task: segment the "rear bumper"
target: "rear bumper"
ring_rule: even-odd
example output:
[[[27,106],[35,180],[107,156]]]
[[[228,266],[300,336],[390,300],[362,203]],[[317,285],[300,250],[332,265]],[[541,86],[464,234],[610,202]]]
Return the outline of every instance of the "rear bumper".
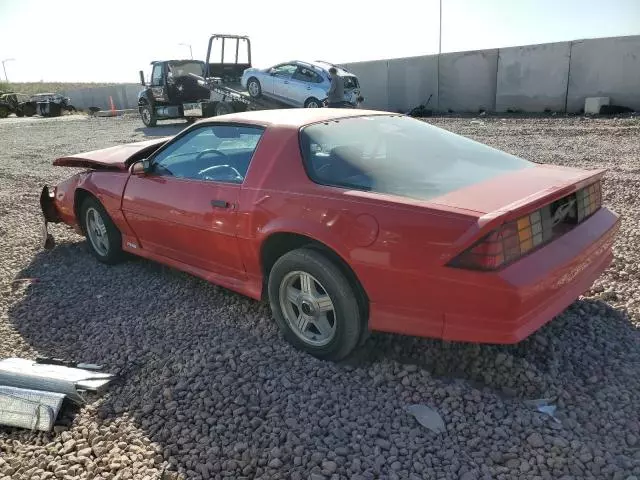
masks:
[[[454,283],[447,286],[451,297],[456,299],[445,311],[424,310],[391,314],[395,321],[391,322],[389,309],[384,312],[375,304],[371,305],[372,317],[383,315],[386,326],[394,326],[383,330],[419,336],[443,338],[447,340],[499,344],[514,344],[526,338],[563,311],[585,292],[610,264],[613,258],[612,248],[619,225],[619,216],[604,207],[588,220],[552,243],[497,273],[479,273],[474,283]]]

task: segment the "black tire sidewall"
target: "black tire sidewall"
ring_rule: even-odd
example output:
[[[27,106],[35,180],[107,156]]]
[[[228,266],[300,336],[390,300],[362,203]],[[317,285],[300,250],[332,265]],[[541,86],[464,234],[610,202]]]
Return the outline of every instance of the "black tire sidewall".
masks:
[[[83,231],[87,239],[88,246],[91,253],[102,263],[111,264],[117,263],[122,257],[122,238],[118,229],[100,202],[93,197],[86,197],[83,201],[80,207],[80,222]],[[108,255],[104,256],[96,251],[88,235],[86,221],[86,213],[89,208],[94,208],[101,216],[106,228],[109,245]]]
[[[145,104],[140,107],[143,124],[148,127],[153,127],[157,124],[157,120],[154,115],[151,107],[149,104]],[[149,123],[145,122],[145,118],[142,114],[142,110],[147,110],[149,113]]]
[[[354,288],[334,263],[321,253],[313,249],[303,248],[288,253],[278,259],[271,270],[268,281],[268,293],[271,309],[278,325],[286,340],[298,348],[318,358],[337,361],[349,355],[357,345],[362,328],[361,315]],[[293,331],[286,320],[280,306],[279,295],[280,284],[287,273],[297,270],[307,272],[317,279],[327,291],[333,303],[337,321],[337,330],[335,336],[329,344],[321,347],[312,346],[300,339]]]
[[[315,97],[311,97],[305,101],[304,107],[307,108],[312,108],[308,106],[312,103],[317,103],[315,104],[319,106],[316,108],[322,108],[322,102],[321,102],[317,99]]]

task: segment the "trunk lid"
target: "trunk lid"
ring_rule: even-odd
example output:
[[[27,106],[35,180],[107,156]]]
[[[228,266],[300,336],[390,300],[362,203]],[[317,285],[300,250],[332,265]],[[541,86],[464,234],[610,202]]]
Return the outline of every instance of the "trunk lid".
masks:
[[[482,216],[512,213],[518,213],[524,210],[536,208],[565,196],[601,178],[606,171],[605,169],[585,170],[549,165],[537,165],[533,168],[529,168],[506,173],[490,179],[446,194],[430,200],[429,203],[479,212]]]
[[[90,151],[58,158],[54,160],[53,165],[60,166],[99,169],[122,170],[126,171],[130,164],[151,154],[172,137],[163,137],[155,139],[114,146],[108,148]]]

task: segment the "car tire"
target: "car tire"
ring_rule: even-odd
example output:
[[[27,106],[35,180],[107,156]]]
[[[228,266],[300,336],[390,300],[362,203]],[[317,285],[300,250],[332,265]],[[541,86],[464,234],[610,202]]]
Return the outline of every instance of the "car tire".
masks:
[[[252,98],[258,98],[262,95],[261,89],[261,85],[258,79],[254,77],[252,77],[248,80],[247,85],[247,90]]]
[[[147,102],[139,107],[141,118],[145,126],[150,127],[155,127],[157,123],[157,117],[154,113],[152,108]]]
[[[107,264],[115,264],[122,260],[123,256],[122,245],[122,238],[120,232],[100,202],[93,197],[88,197],[83,200],[79,210],[81,227],[86,237],[89,248],[92,254],[101,262]]]
[[[301,248],[287,253],[277,260],[270,271],[268,282],[268,293],[271,309],[278,325],[286,340],[297,348],[323,360],[339,361],[349,355],[360,341],[363,324],[354,287],[336,265],[320,252],[313,249]],[[305,322],[304,327],[299,324]]]
[[[323,107],[323,103],[319,100],[313,97],[311,97],[305,101],[304,106],[306,108],[321,108]]]
[[[8,117],[9,113],[9,109],[4,106],[0,106],[0,118],[4,118]]]

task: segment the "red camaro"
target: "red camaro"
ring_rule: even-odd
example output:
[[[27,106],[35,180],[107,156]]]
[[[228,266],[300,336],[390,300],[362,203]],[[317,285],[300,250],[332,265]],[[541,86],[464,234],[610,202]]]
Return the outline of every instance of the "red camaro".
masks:
[[[232,114],[201,121],[172,137],[113,147],[56,159],[54,165],[87,168],[52,189],[44,188],[40,199],[44,217],[44,238],[48,238],[46,222],[63,222],[87,237],[91,252],[102,262],[115,263],[127,252],[161,262],[256,299],[267,295],[275,318],[289,342],[320,358],[339,359],[348,354],[373,330],[472,342],[513,343],[522,340],[557,315],[587,289],[612,260],[612,244],[619,225],[618,215],[601,206],[601,180],[605,170],[588,171],[533,163],[409,117],[393,113],[326,109],[273,110]]]

